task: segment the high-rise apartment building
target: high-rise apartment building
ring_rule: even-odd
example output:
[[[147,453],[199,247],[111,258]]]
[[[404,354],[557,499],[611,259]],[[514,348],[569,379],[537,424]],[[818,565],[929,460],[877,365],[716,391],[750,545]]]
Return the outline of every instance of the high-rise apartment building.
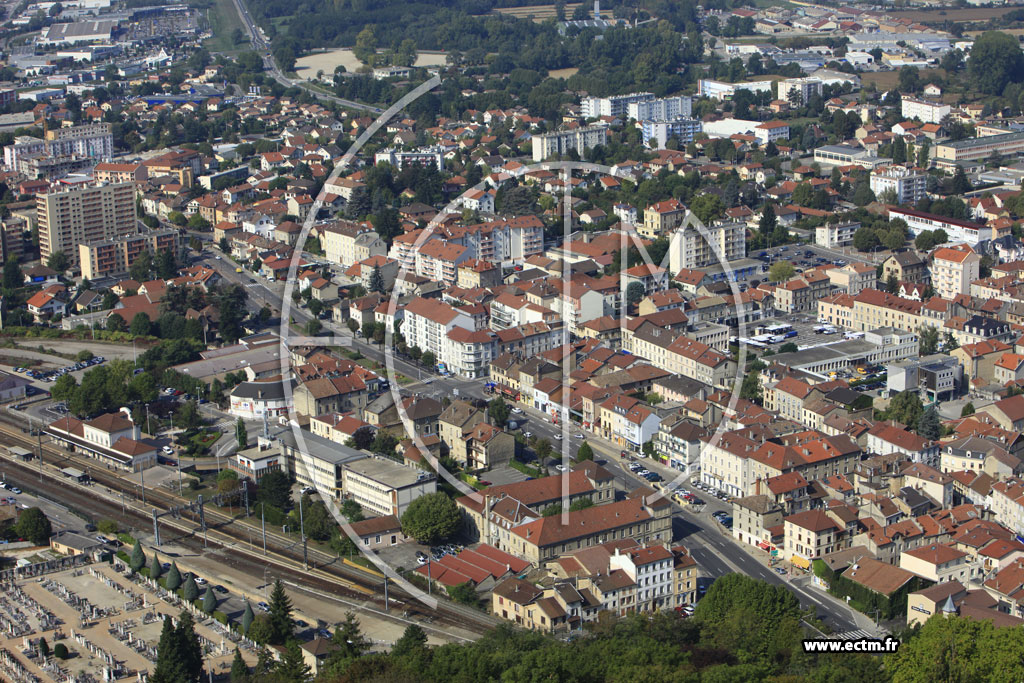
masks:
[[[582,156],[585,149],[606,144],[607,140],[607,126],[601,125],[552,132],[533,136],[532,143],[533,161],[539,162],[551,157],[567,154],[570,150],[574,150]]]
[[[627,108],[629,118],[639,121],[653,120],[662,121],[667,121],[682,117],[690,117],[692,113],[692,98],[688,96],[672,97],[648,100],[630,103]]]
[[[181,256],[182,240],[177,228],[166,228],[129,234],[119,235],[114,238],[86,243],[77,245],[82,276],[94,281],[104,277],[115,277],[127,274],[133,261],[145,250],[155,254],[168,249],[176,257]]]
[[[83,125],[66,127],[47,130],[43,139],[27,136],[16,137],[14,144],[4,147],[4,163],[7,169],[17,170],[19,157],[25,156],[86,157],[98,161],[109,161],[113,154],[113,143],[112,126],[108,123],[92,123]]]
[[[628,112],[629,105],[654,99],[654,94],[649,92],[640,92],[601,98],[597,97],[586,97],[581,100],[581,113],[584,118],[597,118],[603,116],[625,116]]]
[[[891,190],[895,195],[895,204],[915,205],[926,193],[926,185],[927,175],[920,169],[911,169],[901,166],[882,166],[872,170],[869,179],[870,188],[877,198],[881,199],[882,195]]]
[[[118,236],[137,233],[134,185],[128,183],[111,184],[70,185],[57,187],[53,191],[35,196],[40,253],[44,262],[53,253],[61,251],[67,256],[74,269],[79,266],[79,245],[108,240]]]

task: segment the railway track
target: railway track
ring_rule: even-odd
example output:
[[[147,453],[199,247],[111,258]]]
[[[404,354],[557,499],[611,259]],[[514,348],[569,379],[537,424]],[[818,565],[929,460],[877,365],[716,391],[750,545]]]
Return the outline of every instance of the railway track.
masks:
[[[161,517],[159,522],[163,538],[198,552],[206,545],[230,549],[225,562],[234,569],[255,576],[259,576],[270,562],[293,582],[334,594],[340,592],[354,599],[368,600],[383,609],[384,576],[374,571],[344,563],[337,557],[313,548],[307,550],[310,569],[304,569],[301,542],[267,530],[267,554],[246,548],[255,539],[262,539],[262,530],[207,505],[204,512],[208,529],[204,539],[197,516],[186,513],[184,518]],[[146,487],[144,509],[139,509],[138,485],[124,480],[115,472],[97,465],[96,461],[64,451],[44,441],[41,445],[43,462],[59,468],[73,466],[88,474],[92,481],[131,503],[124,505],[91,492],[85,487],[72,485],[51,470],[42,468],[43,480],[39,479],[39,467],[10,459],[5,460],[5,470],[15,482],[27,488],[36,489],[52,498],[98,518],[112,518],[135,528],[152,528],[151,508],[163,512],[193,502],[168,492]],[[496,625],[496,619],[471,608],[441,600],[432,614],[437,623],[488,630]],[[39,440],[5,421],[6,415],[0,418],[0,443],[27,448],[35,453],[40,447]],[[416,600],[393,582],[388,585],[389,597],[403,603],[411,614],[421,613],[426,607],[416,605]],[[163,536],[171,528],[179,535]]]

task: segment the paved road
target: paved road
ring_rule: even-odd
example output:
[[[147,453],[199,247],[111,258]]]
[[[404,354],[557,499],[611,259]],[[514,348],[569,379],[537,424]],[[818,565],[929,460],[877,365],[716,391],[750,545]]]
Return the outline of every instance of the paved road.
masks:
[[[312,87],[303,80],[294,80],[287,77],[279,68],[271,53],[269,44],[264,40],[243,0],[233,0],[236,9],[245,26],[254,48],[261,53],[266,70],[271,74],[273,78],[286,87],[300,87],[320,99],[332,101],[344,107],[378,114],[384,111],[379,108],[327,94]]]
[[[814,606],[822,618],[836,631],[845,631],[868,627],[870,621],[817,588],[807,586],[808,578],[785,579],[774,572],[767,564],[744,549],[711,518],[711,512],[718,509],[731,511],[731,506],[711,498],[703,512],[696,514],[673,503],[673,540],[686,544],[709,577],[714,578],[730,573],[739,572],[776,584],[786,585],[797,595],[804,607]],[[394,358],[395,369],[413,378],[419,374],[429,379],[404,387],[422,395],[432,395],[436,398],[458,394],[460,398],[492,399],[484,390],[484,381],[451,377],[430,377],[427,372],[399,358]],[[529,406],[518,406],[523,412],[515,415],[517,419],[527,418],[523,429],[540,438],[548,439],[567,461],[574,456],[582,441],[573,436],[581,431],[576,425],[551,424],[543,413]],[[595,458],[613,474],[618,491],[627,492],[649,483],[634,476],[624,465],[617,446],[588,432],[585,439],[595,451]],[[247,271],[235,274],[233,261],[211,259],[212,264],[229,279],[247,284],[254,300],[268,303],[279,310],[282,294],[267,287],[265,282],[255,278]],[[353,339],[351,345],[368,358],[383,362],[383,353],[380,348],[359,339]],[[666,481],[672,481],[679,472],[646,460],[645,466],[662,474]],[[302,323],[310,317],[303,309],[293,308],[292,317]],[[557,457],[544,464],[552,466],[558,462]]]

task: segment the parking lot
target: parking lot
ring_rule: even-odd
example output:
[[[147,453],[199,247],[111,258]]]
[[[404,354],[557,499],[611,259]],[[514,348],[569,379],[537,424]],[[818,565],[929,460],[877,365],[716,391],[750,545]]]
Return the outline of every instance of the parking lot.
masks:
[[[23,374],[32,379],[49,383],[54,381],[61,376],[87,369],[105,362],[105,358],[101,356],[97,356],[88,360],[77,362],[61,368],[53,370],[37,370],[24,367],[15,367],[14,372]]]

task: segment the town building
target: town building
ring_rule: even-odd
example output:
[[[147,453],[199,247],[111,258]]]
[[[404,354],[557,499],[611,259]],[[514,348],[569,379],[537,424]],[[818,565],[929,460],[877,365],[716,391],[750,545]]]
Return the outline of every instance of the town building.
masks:
[[[112,184],[90,184],[71,186],[59,186],[52,191],[36,195],[36,222],[38,227],[40,255],[44,261],[57,252],[63,252],[76,270],[79,266],[80,252],[79,245],[110,240],[120,235],[137,233],[137,224],[134,185],[127,183]]]

